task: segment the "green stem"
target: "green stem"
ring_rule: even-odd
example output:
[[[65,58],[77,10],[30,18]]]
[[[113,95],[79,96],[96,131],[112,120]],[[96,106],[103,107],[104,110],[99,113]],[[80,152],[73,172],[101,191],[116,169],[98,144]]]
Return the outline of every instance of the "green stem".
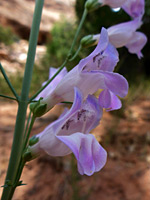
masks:
[[[82,47],[81,44],[78,49],[75,54],[74,54],[72,58],[69,59],[69,61],[72,61],[76,58],[80,51]]]
[[[72,55],[71,56],[72,52],[72,51],[74,47],[77,40],[77,38],[83,25],[83,24],[88,13],[87,9],[85,7],[83,14],[79,25],[74,38],[73,42],[68,55],[69,55],[69,59]]]
[[[12,100],[19,101],[17,99],[9,96],[0,94],[0,97],[6,98]]]
[[[26,138],[24,144],[23,151],[25,149],[28,142],[31,131],[36,118],[37,117],[32,116],[31,122],[27,133],[26,136]]]
[[[64,67],[66,64],[68,60],[67,58],[65,61],[54,75],[51,79],[48,80],[46,84],[42,87],[30,98],[29,102],[31,103],[33,99],[35,99],[39,93],[41,93],[47,86],[47,84],[48,86],[51,81],[52,83],[52,81],[60,72]]]
[[[1,64],[0,62],[0,67],[1,73],[2,73],[4,78],[8,85],[10,89],[18,101],[19,97],[12,85],[9,80],[9,79],[6,74],[4,69]]]
[[[26,138],[27,132],[29,125],[29,124],[31,117],[31,111],[30,111],[27,122],[26,127],[24,134],[24,140]]]
[[[66,65],[68,61],[72,61],[74,58],[74,56],[76,57],[77,55],[74,55],[72,58],[71,57],[73,49],[77,40],[77,38],[80,32],[86,17],[88,13],[87,9],[85,7],[83,14],[79,25],[74,37],[74,39],[72,43],[71,47],[67,56],[67,57],[64,62],[60,67],[58,70],[51,79],[48,80],[46,84],[42,87],[30,98],[29,102],[31,103],[33,99],[35,99],[40,92],[42,92],[52,81],[60,72],[65,66]],[[80,46],[77,53],[79,53],[81,47]]]
[[[5,184],[10,183],[8,186],[4,188],[1,200],[11,200],[12,197],[16,187],[15,182],[17,174],[17,169],[18,171],[19,167],[23,145],[23,137],[25,124],[27,107],[28,105],[28,98],[31,80],[32,76],[34,61],[37,42],[38,38],[39,28],[44,1],[45,0],[36,0],[36,4],[33,19],[32,25],[29,42],[29,46],[27,60],[26,64],[25,71],[22,88],[21,96],[19,100],[19,104],[17,116],[16,121],[14,136],[11,154],[7,173],[6,177]]]
[[[31,112],[30,112],[27,123],[25,133],[24,135],[25,141],[23,145],[22,154],[22,156],[26,148],[26,146],[28,142],[29,137],[34,123],[36,118],[33,116],[31,120],[31,122],[29,128],[29,130],[28,127],[31,115]],[[22,159],[20,161],[19,168],[18,168],[15,182],[16,186],[19,182],[19,180],[23,169],[26,162]],[[26,130],[28,129],[28,131]]]

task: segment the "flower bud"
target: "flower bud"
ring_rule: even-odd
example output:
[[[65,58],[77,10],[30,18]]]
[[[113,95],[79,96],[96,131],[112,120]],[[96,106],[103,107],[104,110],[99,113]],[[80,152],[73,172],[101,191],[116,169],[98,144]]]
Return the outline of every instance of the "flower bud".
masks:
[[[90,35],[86,36],[82,38],[80,43],[83,48],[85,48],[95,45],[96,40],[93,38],[93,35]]]
[[[36,144],[39,140],[39,138],[35,136],[32,136],[29,141],[29,146],[32,146]]]
[[[38,154],[33,154],[29,146],[24,153],[22,157],[25,162],[31,161],[32,160],[36,158],[37,156],[38,158]]]
[[[30,105],[30,110],[34,113],[32,114],[36,117],[39,117],[43,115],[44,114],[45,114],[47,106],[47,104],[40,103],[40,99],[38,102],[32,103]]]
[[[85,8],[90,12],[96,9],[100,6],[100,2],[99,4],[98,0],[87,0],[85,4]]]

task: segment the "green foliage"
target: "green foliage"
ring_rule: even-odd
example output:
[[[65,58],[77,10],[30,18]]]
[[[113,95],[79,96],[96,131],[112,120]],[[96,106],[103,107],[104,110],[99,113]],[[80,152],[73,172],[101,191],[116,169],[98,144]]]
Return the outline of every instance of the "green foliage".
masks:
[[[7,27],[7,28],[0,25],[0,43],[4,43],[6,45],[10,45],[15,41],[19,38],[13,33],[11,29]]]
[[[18,93],[20,93],[21,88],[22,76],[21,78],[20,74],[17,74],[9,76],[9,79],[13,86],[17,92]],[[0,94],[8,95],[12,96],[12,93],[9,88],[7,84],[1,74],[0,76],[0,83],[1,85],[0,90]]]
[[[49,40],[46,46],[47,46],[47,51],[45,57],[44,55],[43,64],[44,64],[49,67],[49,66],[58,67],[63,63],[67,55],[71,45],[75,30],[75,25],[72,24],[68,22],[64,21],[65,22],[60,22],[54,25],[54,26],[50,34],[51,34],[51,40]]]

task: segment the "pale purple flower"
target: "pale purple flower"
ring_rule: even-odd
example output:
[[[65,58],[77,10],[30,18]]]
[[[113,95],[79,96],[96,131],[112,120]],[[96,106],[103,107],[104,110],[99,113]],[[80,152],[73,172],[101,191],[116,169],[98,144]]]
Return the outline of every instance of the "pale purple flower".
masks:
[[[126,1],[127,0],[98,0],[99,3],[103,5],[107,5],[111,7],[112,8],[117,8],[122,6]]]
[[[122,7],[126,13],[128,13],[131,17],[135,19],[136,18],[142,19],[145,9],[145,0],[126,0]]]
[[[61,70],[61,71],[51,82],[36,98],[34,99],[37,100],[41,98],[41,97],[44,98],[48,96],[56,87],[61,80],[67,73],[67,71],[65,67]],[[58,70],[58,69],[51,67],[49,69],[49,79],[51,79],[55,74]],[[46,81],[41,85],[43,86],[48,82]]]
[[[138,55],[142,55],[141,51],[142,49],[145,45],[147,41],[147,38],[143,33],[135,31],[141,26],[142,22],[138,19],[136,19],[131,21],[122,23],[112,26],[107,29],[108,34],[110,43],[116,47],[117,48],[123,47],[123,46],[127,47],[130,53],[138,54],[136,55],[140,58],[141,56]],[[93,41],[94,39],[97,44],[100,37],[100,34],[98,34],[93,36]],[[131,43],[134,50],[131,50],[130,45]]]
[[[146,35],[140,32],[135,32],[132,36],[130,40],[126,45],[126,48],[127,46],[129,52],[132,53],[136,53],[138,57],[139,58],[143,57],[143,54],[141,53],[141,49],[144,47],[147,42],[147,37],[145,36]]]
[[[107,29],[110,43],[114,45],[117,48],[125,46],[131,39],[133,34],[134,34],[137,29],[141,26],[141,22],[138,20],[135,20],[131,21],[122,23],[112,26]]]
[[[47,126],[43,132],[36,136],[40,139],[36,144],[30,147],[32,154],[39,154],[42,150],[52,156],[64,156],[69,154],[73,152],[77,160],[78,170],[81,175],[85,174],[89,176],[98,171],[105,165],[107,156],[106,151],[102,147],[96,140],[96,138],[89,132],[97,126],[102,116],[102,110],[98,103],[98,100],[93,96],[89,95],[86,101],[84,103],[83,101],[81,92],[76,88],[75,89],[74,102],[70,110],[69,110],[59,117],[59,119]]]
[[[99,102],[100,106],[106,109],[106,111],[116,110],[121,108],[122,104],[119,98],[107,89],[106,89],[102,91],[99,96]]]
[[[74,94],[73,89],[74,87],[78,87],[81,91],[83,95],[83,98],[86,99],[88,95],[89,94],[93,94],[99,89],[107,89],[109,90],[116,95],[117,95],[121,97],[127,96],[126,95],[128,91],[128,84],[125,78],[117,73],[112,72],[118,61],[118,53],[116,49],[109,43],[109,40],[108,35],[106,29],[102,28],[100,39],[98,44],[94,51],[87,57],[86,58],[81,60],[77,66],[75,67],[68,73],[64,77],[50,95],[42,100],[41,102],[47,104],[47,109],[49,109],[55,105],[56,104],[62,101],[73,101],[73,98]]]

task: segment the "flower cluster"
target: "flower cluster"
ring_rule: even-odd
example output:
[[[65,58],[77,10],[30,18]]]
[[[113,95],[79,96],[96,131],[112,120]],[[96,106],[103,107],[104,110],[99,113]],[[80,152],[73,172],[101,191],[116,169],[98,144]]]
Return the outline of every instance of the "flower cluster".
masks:
[[[101,0],[102,5],[108,5],[112,7],[113,8],[120,7],[133,19],[130,21],[122,23],[112,26],[107,29],[110,43],[114,45],[117,49],[118,48],[125,46],[128,50],[129,52],[133,54],[137,54],[138,58],[140,58],[143,56],[141,52],[142,49],[145,45],[147,41],[147,37],[142,33],[136,30],[139,29],[142,24],[142,19],[144,12],[145,4],[144,0],[122,0],[118,1],[112,0],[114,1],[105,0]],[[98,43],[100,37],[100,33],[95,35],[87,36],[85,37],[88,38],[90,46]],[[83,44],[84,47],[87,44]]]
[[[116,25],[109,28],[108,29],[102,28],[100,34],[93,37],[97,44],[96,48],[90,55],[83,59],[69,72],[64,68],[59,74],[36,98],[37,101],[40,97],[44,98],[39,102],[43,105],[46,105],[46,112],[59,103],[66,101],[73,102],[71,109],[65,109],[64,113],[54,122],[49,125],[42,132],[35,136],[37,140],[37,143],[31,146],[30,149],[33,155],[38,155],[42,150],[52,156],[62,156],[70,154],[72,152],[75,156],[77,160],[78,170],[80,174],[85,174],[89,176],[98,171],[105,165],[107,156],[106,152],[96,139],[90,132],[94,128],[98,125],[102,117],[103,109],[107,111],[114,110],[121,108],[121,102],[119,97],[126,97],[128,90],[128,81],[121,75],[113,71],[119,60],[119,56],[116,48],[126,46],[130,53],[136,53],[140,59],[142,55],[141,50],[147,41],[146,36],[142,33],[136,31],[142,23],[141,21],[144,11],[144,0],[122,0],[118,1],[114,0],[99,0],[98,2],[102,5],[108,5],[113,8],[120,6],[134,19],[131,21]],[[50,68],[50,74],[49,78],[51,78],[55,72],[56,69]],[[93,95],[97,90],[101,91],[98,98]]]

